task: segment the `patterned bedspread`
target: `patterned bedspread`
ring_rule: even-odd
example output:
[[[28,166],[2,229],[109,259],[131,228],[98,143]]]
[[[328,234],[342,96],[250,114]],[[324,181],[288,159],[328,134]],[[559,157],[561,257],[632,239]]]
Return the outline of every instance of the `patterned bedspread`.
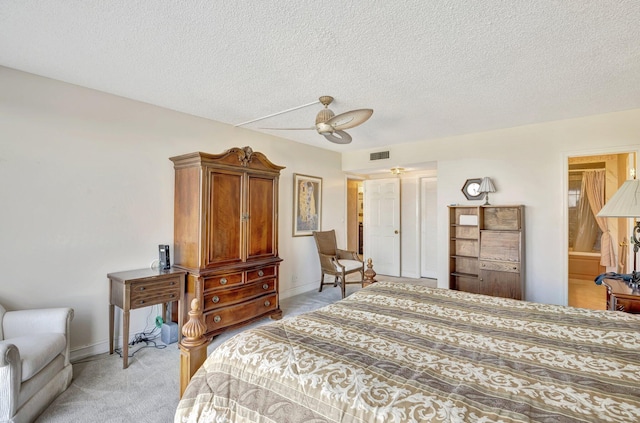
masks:
[[[174,422],[302,422],[306,423],[341,422],[640,422],[640,316],[617,312],[596,311],[526,302],[425,287],[406,283],[378,282],[334,304],[312,312],[244,331],[218,347],[194,376],[178,406]]]

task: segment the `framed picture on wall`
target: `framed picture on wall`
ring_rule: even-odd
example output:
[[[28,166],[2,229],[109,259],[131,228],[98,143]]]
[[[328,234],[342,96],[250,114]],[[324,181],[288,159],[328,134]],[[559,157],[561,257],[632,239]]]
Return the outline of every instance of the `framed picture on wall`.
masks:
[[[321,227],[322,193],[322,178],[293,173],[294,187],[294,193],[293,206],[294,210],[293,227],[293,236],[311,236],[313,231],[319,231]]]

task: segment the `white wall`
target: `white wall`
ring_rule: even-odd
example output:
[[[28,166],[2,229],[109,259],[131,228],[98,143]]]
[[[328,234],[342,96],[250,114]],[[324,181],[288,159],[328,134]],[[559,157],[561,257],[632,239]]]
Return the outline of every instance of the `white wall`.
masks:
[[[437,161],[438,173],[438,287],[448,287],[448,243],[447,204],[482,204],[467,201],[460,190],[467,178],[491,177],[498,190],[489,197],[492,204],[524,204],[526,231],[526,300],[566,305],[567,285],[567,249],[565,229],[566,213],[566,189],[564,182],[567,156],[595,153],[637,151],[640,147],[640,109],[628,111],[466,135],[394,146],[388,149],[394,165],[406,166],[412,163]],[[356,173],[380,167],[380,161],[369,162],[369,153],[383,149],[343,153],[343,170]]]
[[[318,288],[320,271],[313,237],[292,237],[292,213],[293,172],[323,177],[323,229],[335,228],[344,241],[344,213],[333,213],[345,209],[345,186],[340,154],[99,92],[0,67],[0,265],[0,302],[8,309],[67,306],[75,308],[75,318],[72,324],[72,349],[76,357],[108,350],[108,284],[106,273],[147,267],[158,257],[157,244],[173,242],[173,165],[169,157],[195,151],[220,153],[231,147],[249,146],[265,154],[273,163],[287,167],[281,172],[279,208],[279,252],[284,261],[281,265],[281,295],[285,297]],[[147,308],[132,312],[131,333],[138,332],[159,313]]]
[[[343,170],[358,173],[380,167],[380,161],[369,163],[369,151],[340,154],[278,138],[0,67],[0,263],[1,267],[0,303],[10,309],[69,305],[77,312],[72,325],[72,347],[76,356],[106,351],[108,344],[108,272],[147,267],[157,256],[157,244],[173,242],[173,169],[169,157],[194,151],[218,153],[231,147],[248,145],[265,154],[273,163],[285,166],[280,181],[280,220],[281,292],[284,297],[317,288],[320,273],[312,237],[292,237],[292,173],[302,173],[323,177],[323,229],[336,228],[340,245],[346,244],[344,215],[346,194]],[[466,202],[460,190],[466,178],[491,176],[499,191],[491,195],[491,203],[526,205],[527,299],[556,304],[566,303],[566,237],[562,230],[565,218],[563,176],[567,155],[640,150],[640,109],[623,112],[394,146],[390,150],[395,165],[438,161],[438,285],[448,285],[447,204]],[[133,312],[131,333],[144,329],[148,315],[148,308]]]

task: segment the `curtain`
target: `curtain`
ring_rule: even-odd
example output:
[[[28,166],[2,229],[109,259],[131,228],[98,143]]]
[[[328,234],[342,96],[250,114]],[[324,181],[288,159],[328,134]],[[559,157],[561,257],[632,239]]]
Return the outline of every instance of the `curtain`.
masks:
[[[577,225],[574,242],[573,243],[573,250],[581,252],[593,252],[598,234],[598,224],[595,219],[587,197],[587,190],[585,177],[583,173],[581,180],[580,196],[577,206],[577,215],[576,217]]]
[[[607,267],[613,267],[616,265],[615,260],[615,252],[608,226],[606,218],[602,217],[597,217],[597,213],[601,210],[605,202],[604,190],[605,191],[605,170],[594,170],[583,172],[583,195],[585,192],[591,210],[599,227],[602,232],[601,239],[601,260],[600,264]]]

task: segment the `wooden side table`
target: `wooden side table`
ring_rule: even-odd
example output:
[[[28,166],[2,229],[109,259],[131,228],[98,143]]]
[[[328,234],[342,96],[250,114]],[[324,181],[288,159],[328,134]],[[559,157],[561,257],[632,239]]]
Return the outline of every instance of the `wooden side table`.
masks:
[[[640,290],[635,290],[628,286],[627,283],[621,280],[611,279],[604,279],[602,283],[607,287],[607,308],[610,310],[622,311],[634,314],[640,314]]]
[[[162,304],[162,317],[166,318],[167,302],[178,301],[178,333],[181,334],[183,319],[183,305],[185,286],[186,271],[172,268],[168,270],[152,269],[143,269],[112,273],[107,274],[110,283],[109,314],[110,355],[114,353],[114,307],[117,306],[123,310],[123,345],[122,349],[123,357],[123,370],[128,367],[129,326],[130,322],[130,310],[154,305]]]

